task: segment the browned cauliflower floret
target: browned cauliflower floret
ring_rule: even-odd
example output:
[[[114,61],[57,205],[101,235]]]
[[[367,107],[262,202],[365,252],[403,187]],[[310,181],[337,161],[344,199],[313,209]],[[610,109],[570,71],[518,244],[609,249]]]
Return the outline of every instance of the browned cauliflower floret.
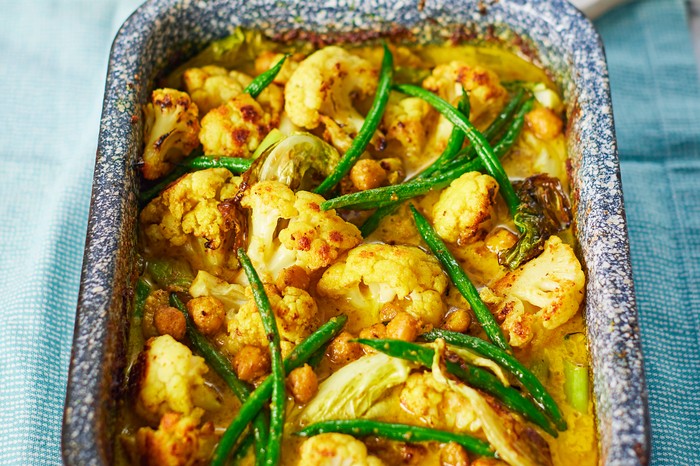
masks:
[[[183,76],[186,88],[203,116],[213,109],[244,93],[245,88],[252,82],[253,78],[244,73],[237,71],[230,71],[218,66],[205,66],[201,68],[191,68],[186,71]],[[270,114],[273,126],[277,124],[284,105],[282,89],[272,84],[266,88],[256,99],[265,111]]]
[[[578,310],[583,300],[585,279],[581,266],[571,247],[565,244],[555,235],[547,240],[541,255],[506,275],[489,288],[484,288],[481,293],[482,297],[491,307],[502,327],[509,336],[510,345],[523,346],[533,339],[542,328],[549,330],[566,323]]]
[[[145,178],[151,180],[156,179],[166,174],[177,163],[199,145],[199,134],[200,128],[198,107],[191,100],[188,94],[172,89],[155,89],[151,96],[151,102],[144,106],[144,146],[142,172]]]
[[[284,184],[276,181],[261,181],[252,186],[243,198],[241,204],[250,209],[249,234],[250,241],[247,252],[256,268],[266,281],[274,282],[281,271],[294,265],[300,266],[309,273],[329,265],[342,253],[360,243],[362,239],[358,229],[338,216],[334,210],[322,211],[319,205],[325,200],[321,196],[304,191],[294,192]],[[289,219],[287,226],[277,233],[279,223]]]
[[[400,94],[392,92],[390,99],[383,117],[382,126],[385,132],[388,144],[388,150],[392,153],[397,151],[410,159],[424,156],[424,150],[428,142],[430,128],[436,124],[437,115],[427,102],[417,97],[401,98]],[[397,143],[400,149],[392,147]]]
[[[241,94],[229,100],[224,104],[208,112],[202,119],[199,137],[206,155],[242,157],[250,157],[271,128],[272,121],[270,115],[263,110],[259,103],[248,94]]]
[[[276,319],[284,353],[288,353],[294,346],[302,341],[318,327],[320,318],[316,302],[306,291],[292,287],[286,287],[282,295],[274,285],[266,285],[265,289]],[[227,342],[227,348],[233,355],[245,346],[267,347],[269,343],[267,336],[264,330],[259,312],[251,293],[248,288],[249,301],[243,305],[228,323],[229,338]]]
[[[140,220],[147,248],[162,255],[181,256],[187,260],[194,270],[204,270],[224,278],[232,278],[238,266],[237,260],[231,250],[235,239],[232,222],[228,221],[219,208],[221,201],[233,197],[238,189],[239,179],[234,177],[226,168],[215,168],[195,172],[185,175],[165,190],[145,207],[140,216]]]
[[[498,191],[498,184],[491,176],[469,171],[453,182],[441,194],[432,211],[435,230],[442,239],[449,242],[469,243],[478,238],[477,233],[484,230],[484,226],[489,226],[493,213],[493,209]]]
[[[501,85],[497,75],[491,71],[478,66],[470,66],[458,61],[452,62],[435,67],[431,75],[423,81],[423,87],[437,94],[456,106],[458,97],[462,94],[462,88],[469,92],[470,104],[470,119],[474,122],[484,115],[489,116],[494,115],[500,110],[508,95],[506,90]]]
[[[325,433],[310,438],[302,444],[300,453],[299,466],[380,466],[384,464],[379,458],[368,454],[366,446],[360,441],[349,435],[336,433]]]
[[[425,323],[438,325],[443,318],[445,307],[442,297],[448,283],[445,275],[436,259],[419,248],[410,246],[374,243],[361,245],[351,250],[346,257],[333,264],[323,275],[317,286],[317,292],[323,296],[347,302],[355,313],[363,314],[370,323],[377,320],[381,307],[391,303]]]
[[[196,407],[189,416],[172,412],[166,413],[161,419],[158,429],[154,430],[149,427],[140,428],[136,435],[136,444],[140,458],[140,464],[150,466],[190,466],[206,464],[218,439],[215,433],[213,424],[208,422],[199,427],[200,421],[204,411]]]
[[[205,383],[203,376],[209,370],[203,358],[193,355],[189,348],[168,335],[164,335],[148,339],[130,376],[130,384],[135,394],[136,410],[140,415],[153,424],[157,423],[161,416],[168,412],[174,412],[188,415],[197,407],[213,410],[219,409],[220,403],[216,395]]]
[[[315,52],[301,62],[291,76],[285,88],[285,111],[293,123],[301,128],[314,129],[323,123],[328,137],[334,146],[342,152],[346,151],[363,124],[364,118],[355,106],[355,102],[373,95],[376,89],[378,77],[377,72],[368,61],[350,53],[338,46],[329,46]]]

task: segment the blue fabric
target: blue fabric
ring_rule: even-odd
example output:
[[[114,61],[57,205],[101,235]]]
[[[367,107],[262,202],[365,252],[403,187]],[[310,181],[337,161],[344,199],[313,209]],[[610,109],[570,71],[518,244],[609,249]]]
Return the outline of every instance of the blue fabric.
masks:
[[[614,111],[622,168],[622,178],[631,244],[632,259],[646,367],[652,430],[652,465],[700,465],[700,263],[700,86],[684,6],[681,0],[650,0],[637,2],[610,12],[596,23],[605,42],[610,74]]]
[[[60,464],[60,428],[90,193],[90,185],[109,45],[119,25],[137,5],[139,0],[0,0],[0,87],[3,91],[3,110],[0,114],[0,299],[0,464]],[[683,4],[678,0],[643,0],[613,11],[598,22],[608,53],[619,142],[649,388],[653,441],[653,465],[700,464],[700,339],[700,93]]]

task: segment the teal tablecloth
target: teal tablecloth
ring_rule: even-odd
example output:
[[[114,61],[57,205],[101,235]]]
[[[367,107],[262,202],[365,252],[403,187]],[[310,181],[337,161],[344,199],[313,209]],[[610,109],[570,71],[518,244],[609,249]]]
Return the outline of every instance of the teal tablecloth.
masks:
[[[1,0],[0,5],[0,217],[0,464],[59,464],[61,419],[83,248],[100,109],[109,45],[120,23],[137,5],[139,0]],[[680,0],[642,0],[614,11],[597,22],[607,46],[621,159],[650,397],[654,465],[700,464],[700,93],[684,7]]]

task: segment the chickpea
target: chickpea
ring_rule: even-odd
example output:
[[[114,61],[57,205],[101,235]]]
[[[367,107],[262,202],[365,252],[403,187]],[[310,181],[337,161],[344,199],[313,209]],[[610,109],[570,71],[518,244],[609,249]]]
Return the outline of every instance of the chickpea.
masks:
[[[354,336],[348,332],[344,331],[335,338],[328,347],[327,354],[332,364],[338,365],[342,366],[362,357],[364,353],[362,346],[358,343],[348,341],[354,339]]]
[[[284,293],[284,291],[287,287],[291,287],[308,290],[310,279],[305,269],[294,264],[293,266],[283,269],[280,273],[276,281],[276,286],[280,293]]]
[[[350,171],[350,178],[356,188],[361,191],[377,188],[381,186],[387,180],[387,173],[382,167],[380,163],[372,159],[362,159],[357,162]]]
[[[371,326],[365,328],[361,330],[359,334],[359,338],[366,339],[382,339],[386,337],[386,328],[382,323],[378,323]]]
[[[467,331],[471,323],[471,316],[467,310],[461,309],[455,309],[454,311],[447,315],[444,322],[442,326],[443,329],[448,330],[455,332],[463,333]]]
[[[205,335],[212,335],[218,332],[224,324],[225,318],[225,313],[223,303],[215,297],[199,297],[188,301],[187,306],[188,311],[195,325],[200,332]]]
[[[184,315],[176,308],[169,306],[161,306],[155,310],[153,322],[158,334],[163,335],[167,334],[178,340],[184,338],[186,330],[186,320]]]
[[[248,382],[252,382],[268,373],[270,370],[271,365],[269,351],[265,348],[261,348],[254,346],[246,345],[233,357],[233,368],[240,380]]]
[[[534,133],[536,137],[542,140],[550,140],[555,138],[562,132],[563,124],[562,120],[551,110],[544,107],[540,107],[526,114],[525,119],[527,125]]]
[[[386,328],[386,334],[388,338],[403,340],[410,342],[415,341],[419,333],[420,328],[420,324],[417,319],[405,312],[399,312],[389,323]]]
[[[379,317],[381,322],[388,322],[394,318],[401,310],[399,306],[392,302],[390,302],[383,305],[379,313]]]
[[[440,454],[440,462],[441,466],[469,466],[470,464],[467,453],[462,446],[453,442],[451,442],[442,447]]]
[[[318,391],[318,379],[311,366],[304,364],[304,366],[294,369],[287,377],[286,383],[289,391],[298,403],[302,404],[306,404],[315,396]]]

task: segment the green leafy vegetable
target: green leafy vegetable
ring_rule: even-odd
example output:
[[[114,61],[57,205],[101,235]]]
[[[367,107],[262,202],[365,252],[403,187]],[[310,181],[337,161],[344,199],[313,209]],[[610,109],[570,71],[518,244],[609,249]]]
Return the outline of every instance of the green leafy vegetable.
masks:
[[[522,233],[516,244],[511,248],[499,254],[499,263],[514,269],[543,252],[545,241],[552,235],[567,228],[570,224],[572,217],[568,199],[562,188],[560,181],[545,174],[540,174],[526,179],[515,184],[521,202],[514,216],[514,223]]]

